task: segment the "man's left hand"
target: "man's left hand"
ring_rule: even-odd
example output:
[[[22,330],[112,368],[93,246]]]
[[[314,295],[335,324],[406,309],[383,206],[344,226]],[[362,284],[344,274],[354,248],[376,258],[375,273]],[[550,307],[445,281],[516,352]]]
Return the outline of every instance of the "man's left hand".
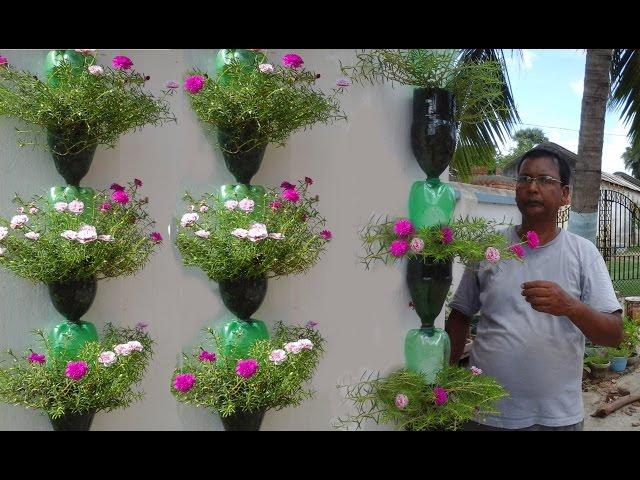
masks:
[[[538,280],[529,282],[522,284],[522,294],[535,310],[540,312],[547,313],[557,316],[569,316],[574,312],[579,301],[567,293],[564,289],[554,282]]]

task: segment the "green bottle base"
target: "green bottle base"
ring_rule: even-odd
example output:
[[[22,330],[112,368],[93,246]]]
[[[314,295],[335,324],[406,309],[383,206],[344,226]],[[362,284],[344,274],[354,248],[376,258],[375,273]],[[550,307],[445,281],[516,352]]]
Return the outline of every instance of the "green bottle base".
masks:
[[[221,342],[220,347],[225,355],[234,358],[248,358],[250,348],[256,341],[269,338],[268,330],[266,324],[262,321],[255,319],[247,321],[235,318],[223,324],[218,331]]]
[[[434,327],[422,327],[424,328],[410,330],[407,335],[405,341],[405,358],[406,366],[409,370],[422,373],[427,384],[434,384],[436,376],[449,362],[450,356],[450,341],[447,333],[442,329]]]
[[[90,322],[80,321],[77,323],[64,321],[54,326],[51,331],[49,337],[50,348],[53,356],[66,360],[75,360],[85,343],[94,341],[98,341],[98,334],[94,325]]]

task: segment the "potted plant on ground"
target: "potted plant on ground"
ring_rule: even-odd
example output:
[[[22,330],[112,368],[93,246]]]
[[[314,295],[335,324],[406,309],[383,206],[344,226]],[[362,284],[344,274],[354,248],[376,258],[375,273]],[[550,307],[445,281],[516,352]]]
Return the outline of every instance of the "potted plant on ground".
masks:
[[[588,367],[591,374],[593,378],[606,378],[607,372],[611,367],[611,363],[608,357],[599,355],[592,355],[594,356],[589,356],[584,359],[584,364]]]
[[[627,359],[630,353],[626,348],[623,347],[619,348],[607,348],[607,355],[611,363],[610,369],[615,372],[620,372],[624,371],[627,366]]]
[[[171,391],[178,401],[203,407],[217,412],[220,416],[225,430],[259,430],[265,413],[271,409],[279,410],[287,407],[299,405],[304,399],[311,397],[313,392],[305,386],[310,381],[324,350],[325,340],[311,323],[306,326],[288,326],[278,321],[271,339],[261,339],[252,343],[248,351],[225,348],[216,332],[208,328],[208,333],[213,340],[215,352],[202,347],[191,355],[184,355],[183,364],[175,369],[171,384]]]
[[[18,129],[19,145],[39,145],[51,151],[57,170],[65,179],[68,185],[78,187],[81,179],[87,174],[98,144],[110,148],[114,147],[120,136],[149,124],[158,125],[175,120],[165,96],[172,94],[173,88],[165,88],[159,96],[155,96],[146,87],[151,78],[132,69],[133,63],[127,56],[117,56],[112,59],[111,66],[98,65],[95,50],[79,50],[57,50],[50,52],[47,58],[46,80],[42,80],[31,72],[18,70],[8,62],[0,68],[0,114],[16,118],[36,128]],[[46,144],[39,139],[46,134]]]
[[[623,340],[622,345],[629,353],[627,360],[627,366],[631,366],[637,364],[638,360],[638,346],[640,346],[640,325],[633,321],[633,319],[629,317],[624,317],[623,322]]]
[[[152,354],[152,340],[142,328],[117,328],[107,323],[101,341],[94,340],[84,343],[81,348],[70,357],[60,357],[43,331],[37,331],[43,348],[35,350],[31,349],[20,357],[8,350],[9,361],[0,367],[0,401],[14,405],[21,405],[29,409],[37,409],[48,415],[55,430],[89,430],[95,414],[101,411],[106,412],[126,407],[143,397],[143,393],[134,389],[142,380]]]

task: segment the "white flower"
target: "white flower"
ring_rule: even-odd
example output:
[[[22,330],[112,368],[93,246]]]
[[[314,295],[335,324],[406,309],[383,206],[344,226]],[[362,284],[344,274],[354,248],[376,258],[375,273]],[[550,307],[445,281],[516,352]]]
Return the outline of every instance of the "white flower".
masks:
[[[0,240],[3,240],[8,234],[8,229],[5,227],[0,227]]]
[[[128,343],[126,344],[119,344],[114,346],[114,350],[116,354],[124,356],[128,355],[133,351],[130,345]]]
[[[75,51],[84,55],[94,55],[97,53],[97,49],[75,49]]]
[[[68,207],[68,204],[65,202],[56,202],[54,205],[55,210],[61,213],[65,211]]]
[[[411,240],[410,246],[412,251],[417,253],[423,250],[425,245],[423,240],[417,237],[416,237]]]
[[[263,73],[271,73],[275,70],[274,69],[273,65],[267,63],[263,63],[258,66],[259,70]]]
[[[109,366],[116,362],[117,358],[115,353],[111,351],[105,351],[100,354],[97,360],[105,366]]]
[[[33,215],[33,214],[37,214],[39,210],[35,207],[31,207],[29,210],[29,213]]]
[[[224,204],[227,209],[229,210],[233,210],[238,206],[239,202],[235,200],[226,200]]]
[[[14,216],[13,216],[11,220],[10,225],[12,229],[18,229],[22,227],[28,223],[29,219],[26,215],[22,214]]]
[[[286,237],[281,233],[270,233],[269,232],[268,237],[273,239],[280,240],[284,239]]]
[[[250,241],[255,242],[267,238],[268,234],[266,227],[266,225],[255,222],[253,222],[250,228],[247,233],[247,237]]]
[[[131,351],[142,351],[143,349],[143,345],[138,341],[129,341],[127,344],[129,347]]]
[[[202,205],[199,207],[199,211],[202,213],[206,212],[210,209],[209,208],[207,205]]]
[[[76,199],[77,200],[74,200],[68,204],[68,210],[75,214],[80,214],[83,212],[84,208],[84,204],[83,202]]]
[[[97,238],[98,240],[107,242],[111,242],[114,240],[113,236],[109,235],[99,235]]]
[[[96,228],[92,226],[88,225],[82,225],[78,231],[77,234],[76,240],[82,244],[91,242],[97,240],[97,235]]]
[[[303,348],[303,346],[298,342],[290,342],[284,345],[284,349],[289,353],[298,354]]]
[[[248,230],[239,228],[232,231],[231,234],[239,238],[246,238],[248,233]]]
[[[253,212],[255,203],[252,199],[246,198],[238,202],[238,208],[246,212]]]
[[[68,240],[76,240],[77,238],[77,232],[71,230],[67,230],[63,232],[62,231],[61,236],[64,238]]]
[[[285,351],[281,349],[277,349],[272,351],[269,355],[269,359],[277,365],[282,363],[287,359],[287,355]]]
[[[38,240],[40,236],[41,235],[35,232],[31,231],[24,234],[25,238],[27,238],[31,240]]]
[[[0,257],[4,256],[5,252],[6,252],[6,248],[4,248],[0,246]]]
[[[209,238],[211,232],[203,230],[198,230],[200,231],[195,232],[195,235],[201,238],[205,239]]]
[[[195,223],[199,218],[199,215],[196,213],[190,212],[192,213],[185,213],[182,217],[181,222],[181,226],[184,227],[189,227]]]
[[[307,339],[302,339],[298,340],[298,342],[304,350],[305,349],[312,350],[313,348],[313,344],[311,340]]]
[[[88,67],[89,74],[96,75],[96,76],[103,75],[104,71],[103,67],[98,65],[92,65]]]

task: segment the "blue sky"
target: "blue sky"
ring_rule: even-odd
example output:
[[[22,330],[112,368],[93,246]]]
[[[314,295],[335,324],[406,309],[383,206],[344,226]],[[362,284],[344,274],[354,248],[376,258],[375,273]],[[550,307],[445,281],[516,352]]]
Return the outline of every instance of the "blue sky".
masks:
[[[507,51],[507,61],[513,93],[523,125],[517,128],[538,126],[543,130],[549,139],[577,153],[585,62],[585,50],[559,49],[524,49],[522,61],[515,54],[512,59]],[[628,144],[626,136],[627,130],[619,119],[618,111],[609,111],[606,116],[602,169],[606,172],[625,171],[621,156]]]

